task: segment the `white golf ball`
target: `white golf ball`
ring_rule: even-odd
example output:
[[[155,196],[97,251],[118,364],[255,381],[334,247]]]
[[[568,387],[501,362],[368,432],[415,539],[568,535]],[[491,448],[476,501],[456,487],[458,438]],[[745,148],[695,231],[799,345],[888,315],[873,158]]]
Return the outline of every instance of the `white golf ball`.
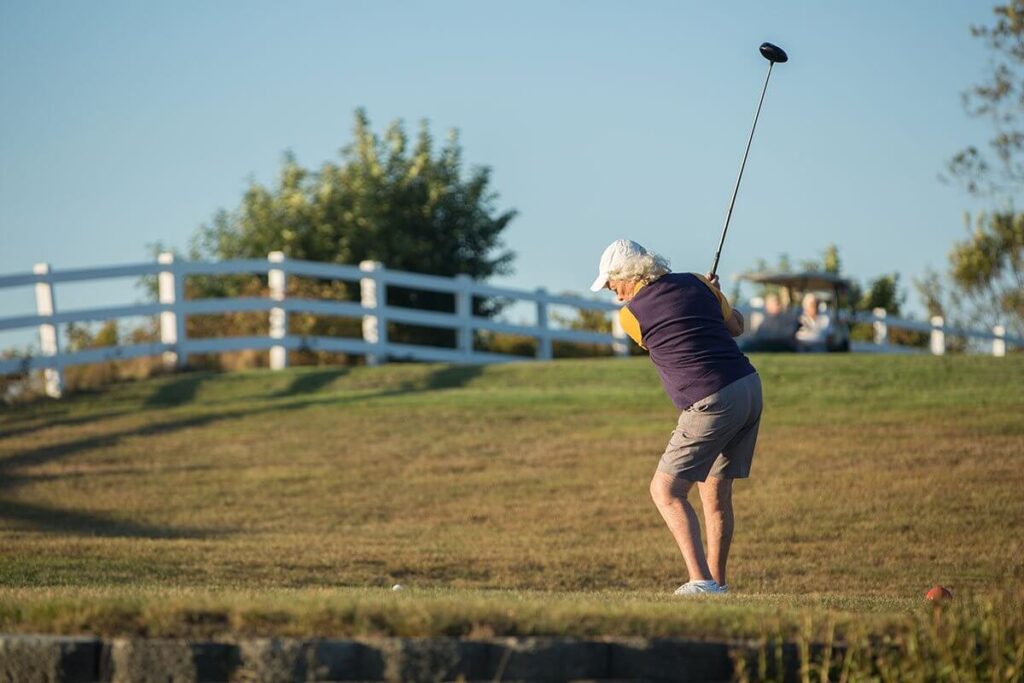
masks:
[[[395,584],[391,587],[393,591],[400,591],[404,589],[404,588],[405,587],[400,584]]]

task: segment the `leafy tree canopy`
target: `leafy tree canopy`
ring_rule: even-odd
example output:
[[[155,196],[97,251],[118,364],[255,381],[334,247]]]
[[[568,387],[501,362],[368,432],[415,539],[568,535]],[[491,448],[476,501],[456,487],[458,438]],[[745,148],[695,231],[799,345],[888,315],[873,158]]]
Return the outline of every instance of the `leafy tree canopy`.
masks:
[[[373,132],[364,109],[356,110],[353,142],[341,150],[341,163],[327,162],[315,171],[301,167],[291,154],[286,156],[275,188],[252,183],[236,210],[218,212],[211,224],[202,226],[192,242],[191,255],[195,258],[265,258],[270,251],[281,250],[290,258],[349,264],[368,259],[383,262],[388,268],[448,276],[463,273],[479,279],[509,271],[514,254],[501,248],[500,234],[516,215],[515,210],[496,210],[497,194],[490,189],[490,170],[484,166],[465,171],[457,131],[450,132],[444,145],[438,150],[424,120],[415,141],[411,143],[400,121],[392,123],[381,138]]]
[[[998,210],[966,217],[967,237],[955,243],[950,253],[947,278],[931,270],[914,283],[931,315],[942,315],[955,324],[966,327],[1003,325],[1016,335],[1024,335],[1024,214],[1015,211],[1014,200],[1024,189],[1024,0],[1012,0],[994,8],[995,22],[992,26],[975,26],[970,29],[974,35],[985,40],[994,55],[992,71],[987,79],[963,94],[968,115],[988,117],[994,128],[987,153],[968,146],[949,162],[949,170],[973,194],[997,197]]]
[[[993,133],[987,144],[987,150],[970,145],[957,153],[948,164],[949,173],[973,194],[991,194],[1011,197],[1024,189],[1024,89],[1024,0],[1012,0],[1004,5],[996,6],[993,11],[996,18],[994,26],[971,26],[972,35],[984,40],[993,53],[992,70],[988,77],[962,94],[965,109],[970,116],[987,118],[992,122]]]
[[[972,219],[967,217],[968,237],[955,243],[950,253],[948,283],[931,269],[915,284],[931,315],[944,315],[959,325],[971,327],[979,325],[990,326],[1002,324],[1015,335],[1024,336],[1024,213],[1006,212],[980,213]]]

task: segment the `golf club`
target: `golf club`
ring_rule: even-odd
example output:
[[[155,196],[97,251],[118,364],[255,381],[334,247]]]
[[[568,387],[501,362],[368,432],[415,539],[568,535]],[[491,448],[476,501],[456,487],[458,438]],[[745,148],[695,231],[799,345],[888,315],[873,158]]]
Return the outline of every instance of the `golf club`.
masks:
[[[769,61],[769,67],[762,91],[752,127],[749,136],[736,183],[728,209],[721,237],[710,273],[713,278],[716,273],[720,256],[742,176],[763,101],[774,63],[784,63],[789,60],[786,52],[778,46],[765,42],[759,48],[761,55]]]

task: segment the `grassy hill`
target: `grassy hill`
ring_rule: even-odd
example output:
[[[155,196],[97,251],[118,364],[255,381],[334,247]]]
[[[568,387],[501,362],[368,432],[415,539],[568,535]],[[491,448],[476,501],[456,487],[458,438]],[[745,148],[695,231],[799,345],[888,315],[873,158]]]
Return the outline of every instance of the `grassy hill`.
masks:
[[[647,359],[609,359],[479,367],[421,365],[181,375],[116,386],[94,394],[0,411],[0,631],[25,629],[172,632],[207,629],[291,632],[482,632],[751,633],[766,620],[832,612],[875,625],[915,610],[925,589],[937,582],[983,598],[1022,590],[1024,572],[1024,357],[752,356],[764,382],[766,407],[752,477],[735,487],[737,530],[729,569],[733,596],[683,605],[668,594],[686,578],[682,562],[646,488],[677,416]],[[196,612],[218,615],[208,622],[187,616]],[[394,582],[409,589],[391,594]]]

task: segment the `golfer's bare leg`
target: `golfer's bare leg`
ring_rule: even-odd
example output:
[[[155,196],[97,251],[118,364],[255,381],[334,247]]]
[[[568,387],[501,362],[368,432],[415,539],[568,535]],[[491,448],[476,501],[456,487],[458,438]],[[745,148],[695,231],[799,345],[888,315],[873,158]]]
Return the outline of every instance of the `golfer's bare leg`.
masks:
[[[680,550],[687,568],[690,580],[706,580],[712,578],[701,542],[699,522],[696,513],[687,500],[687,494],[694,483],[659,471],[655,473],[650,486],[651,496],[675,540]]]
[[[726,566],[733,533],[734,523],[732,500],[732,479],[725,479],[709,476],[705,482],[698,482],[698,488],[704,512],[705,526],[707,537],[707,561],[713,579],[720,585],[726,585]]]

